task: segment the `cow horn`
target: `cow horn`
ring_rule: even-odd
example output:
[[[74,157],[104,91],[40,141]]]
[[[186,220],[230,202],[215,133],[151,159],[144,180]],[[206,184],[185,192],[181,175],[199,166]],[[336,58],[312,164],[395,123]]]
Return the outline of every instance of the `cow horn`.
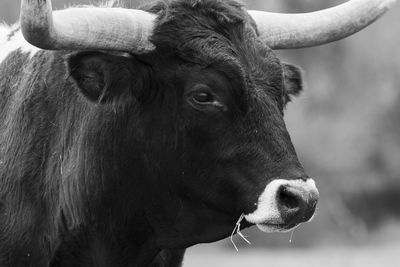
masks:
[[[116,50],[137,53],[144,53],[153,50],[155,46],[148,40],[153,31],[155,19],[155,15],[144,11],[138,10],[118,8],[73,8],[52,12],[51,0],[22,0],[20,20],[22,33],[27,41],[33,45],[43,49],[54,50]]]
[[[338,6],[315,12],[299,14],[282,14],[258,11],[248,11],[257,24],[261,40],[273,49],[285,49],[302,48],[316,46],[339,40],[351,35],[359,31],[373,22],[385,13],[398,0],[352,0]]]

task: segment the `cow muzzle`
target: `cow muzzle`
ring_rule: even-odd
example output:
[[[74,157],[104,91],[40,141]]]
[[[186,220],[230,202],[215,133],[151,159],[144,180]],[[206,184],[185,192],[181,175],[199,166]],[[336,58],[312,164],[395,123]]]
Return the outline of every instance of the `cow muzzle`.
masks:
[[[301,179],[291,180],[278,179],[273,181],[268,184],[256,203],[257,207],[255,211],[244,216],[248,222],[258,225],[257,226],[260,230],[266,232],[283,232],[288,231],[299,225],[301,223],[310,221],[313,217],[319,197],[319,193],[315,185],[314,179],[310,179],[305,180]]]

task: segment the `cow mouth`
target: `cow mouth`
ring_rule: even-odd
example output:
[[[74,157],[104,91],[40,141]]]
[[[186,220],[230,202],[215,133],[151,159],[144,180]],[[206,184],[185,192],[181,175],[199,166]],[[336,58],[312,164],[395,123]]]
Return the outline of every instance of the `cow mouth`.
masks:
[[[261,231],[269,233],[276,232],[287,232],[292,230],[296,228],[299,224],[295,223],[283,224],[265,223],[257,223],[256,225]]]

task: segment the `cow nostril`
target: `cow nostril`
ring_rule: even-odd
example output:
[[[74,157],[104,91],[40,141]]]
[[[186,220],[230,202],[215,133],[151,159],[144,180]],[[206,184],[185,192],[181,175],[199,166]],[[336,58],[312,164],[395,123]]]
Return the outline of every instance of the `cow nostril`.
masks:
[[[277,192],[276,199],[278,208],[282,217],[282,220],[286,223],[300,223],[305,222],[312,218],[312,216],[314,213],[318,199],[318,191],[312,188],[308,188],[305,186],[301,186],[294,184],[288,184],[284,185],[281,185]]]
[[[278,200],[280,204],[281,205],[286,208],[290,210],[297,209],[299,209],[302,201],[298,194],[287,189],[289,188],[286,187],[281,187],[281,188],[278,193]]]

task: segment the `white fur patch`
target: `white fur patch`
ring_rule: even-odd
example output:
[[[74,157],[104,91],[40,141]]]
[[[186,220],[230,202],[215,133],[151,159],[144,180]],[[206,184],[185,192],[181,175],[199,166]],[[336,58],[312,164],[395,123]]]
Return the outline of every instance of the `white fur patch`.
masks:
[[[4,24],[0,24],[0,65],[9,54],[18,49],[19,49],[24,53],[29,53],[29,57],[33,57],[40,49],[31,45],[26,41],[22,35],[21,31],[19,30],[14,33],[9,40],[9,35],[19,27],[17,24],[11,26]]]
[[[279,232],[291,230],[292,229],[283,229],[278,225],[283,223],[281,212],[279,210],[279,206],[277,202],[277,194],[279,190],[282,186],[287,185],[294,187],[300,188],[306,192],[313,192],[318,195],[318,191],[316,187],[313,179],[308,179],[304,181],[300,179],[294,180],[290,180],[278,179],[274,180],[267,185],[263,193],[259,197],[257,205],[257,209],[253,212],[244,216],[248,222],[256,224],[259,229],[265,232]]]
[[[278,232],[282,233],[291,231],[299,226],[299,224],[295,225],[291,228],[282,228],[278,226],[270,225],[256,224],[257,228],[263,232],[268,233],[273,233]]]

